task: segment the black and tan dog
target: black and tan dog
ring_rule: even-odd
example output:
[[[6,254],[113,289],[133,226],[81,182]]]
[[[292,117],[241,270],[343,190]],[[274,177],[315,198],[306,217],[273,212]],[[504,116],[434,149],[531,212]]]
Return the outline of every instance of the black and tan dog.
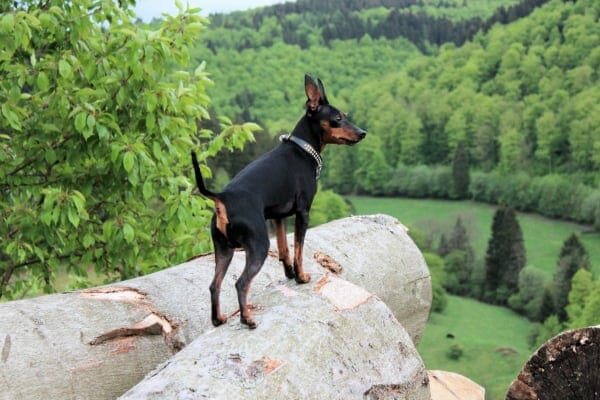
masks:
[[[269,249],[269,240],[266,219],[273,219],[276,233],[279,258],[283,263],[285,274],[289,279],[294,278],[299,283],[308,283],[311,277],[303,271],[302,257],[303,243],[308,224],[310,208],[317,189],[317,180],[322,166],[321,153],[327,144],[356,144],[365,137],[366,132],[349,122],[344,113],[329,104],[321,81],[305,75],[305,89],[307,97],[306,112],[290,135],[283,136],[281,144],[247,166],[219,193],[210,192],[204,184],[195,154],[191,152],[197,183],[200,193],[215,202],[215,214],[212,220],[211,229],[216,261],[215,275],[210,287],[212,307],[212,322],[216,327],[226,322],[226,318],[220,313],[219,295],[222,282],[232,258],[235,248],[244,248],[246,255],[245,268],[236,283],[242,323],[252,329],[256,327],[247,305],[247,295],[252,280],[262,267]],[[295,215],[294,259],[292,264],[287,243],[284,218]]]

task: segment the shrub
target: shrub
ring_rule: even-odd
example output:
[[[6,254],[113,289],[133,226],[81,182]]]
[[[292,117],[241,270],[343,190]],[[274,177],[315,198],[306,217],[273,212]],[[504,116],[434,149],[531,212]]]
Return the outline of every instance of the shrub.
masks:
[[[471,275],[473,267],[472,263],[472,259],[467,252],[460,250],[454,250],[445,257],[445,268],[447,277],[446,288],[448,292],[459,295],[466,295],[470,292],[471,286]]]
[[[386,187],[386,194],[403,196],[417,198],[449,198],[452,187],[452,173],[450,168],[446,166],[433,166],[421,165],[414,167],[409,167],[402,164],[399,164],[392,174],[390,182]]]
[[[432,302],[432,311],[437,312],[441,312],[447,307],[447,296],[444,287],[445,286],[447,277],[445,272],[443,259],[432,253],[423,253],[425,260],[430,272],[432,283],[432,291],[433,295]]]
[[[451,345],[448,349],[446,353],[447,358],[448,358],[452,360],[459,360],[464,354],[464,347],[460,344],[456,343]]]
[[[593,223],[596,229],[600,229],[600,190],[594,190],[589,193],[583,200],[581,205],[580,218],[582,222]]]
[[[319,190],[316,195],[311,209],[310,220],[310,226],[315,226],[334,220],[346,217],[350,215],[350,206],[342,197],[331,190]]]

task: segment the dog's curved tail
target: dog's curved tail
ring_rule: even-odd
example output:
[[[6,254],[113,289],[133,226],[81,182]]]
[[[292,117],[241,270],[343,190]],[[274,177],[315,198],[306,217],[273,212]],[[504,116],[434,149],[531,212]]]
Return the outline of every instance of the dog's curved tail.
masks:
[[[199,190],[202,195],[213,200],[218,198],[217,194],[207,189],[204,183],[197,158],[196,153],[192,150],[191,152],[192,162],[195,174],[196,183]]]

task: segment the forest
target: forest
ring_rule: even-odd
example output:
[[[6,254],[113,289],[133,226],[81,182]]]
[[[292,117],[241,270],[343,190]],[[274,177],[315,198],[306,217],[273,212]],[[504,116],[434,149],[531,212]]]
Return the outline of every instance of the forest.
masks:
[[[592,1],[582,0],[575,2],[551,1],[507,25],[499,23],[480,30],[458,48],[449,37],[441,46],[431,46],[431,55],[422,53],[415,43],[403,37],[389,39],[366,34],[358,39],[325,41],[318,34],[325,26],[313,28],[314,44],[307,48],[286,43],[280,27],[266,31],[268,22],[253,34],[258,38],[269,37],[272,43],[238,51],[227,45],[215,52],[208,49],[205,41],[200,41],[193,54],[197,60],[206,60],[213,66],[211,78],[220,83],[210,90],[217,110],[244,120],[251,119],[265,126],[267,137],[289,130],[290,108],[301,112],[302,96],[297,77],[309,70],[323,78],[337,102],[343,104],[356,122],[372,134],[358,152],[344,152],[342,148],[330,150],[322,184],[339,192],[420,197],[455,198],[449,169],[459,143],[464,147],[472,177],[468,196],[484,202],[509,205],[524,211],[534,211],[549,216],[600,225],[600,194],[598,190],[600,162],[599,104],[600,30],[597,22],[599,5]],[[219,35],[231,39],[248,29],[241,21],[230,35]],[[234,14],[227,19],[248,18],[252,13]],[[294,18],[311,20],[311,13],[299,14]],[[219,25],[202,40],[210,40],[212,33],[224,29]],[[353,174],[339,173],[353,165]],[[362,12],[375,12],[376,7]]]

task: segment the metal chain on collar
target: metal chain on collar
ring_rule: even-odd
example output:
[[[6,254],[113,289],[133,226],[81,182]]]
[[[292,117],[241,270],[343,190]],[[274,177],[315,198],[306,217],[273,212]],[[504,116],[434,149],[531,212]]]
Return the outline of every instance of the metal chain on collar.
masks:
[[[291,141],[309,154],[314,159],[317,164],[316,171],[316,180],[320,179],[320,174],[323,166],[323,162],[321,157],[319,153],[309,143],[302,139],[297,137],[290,134],[285,135],[281,135],[278,139],[282,142]]]

